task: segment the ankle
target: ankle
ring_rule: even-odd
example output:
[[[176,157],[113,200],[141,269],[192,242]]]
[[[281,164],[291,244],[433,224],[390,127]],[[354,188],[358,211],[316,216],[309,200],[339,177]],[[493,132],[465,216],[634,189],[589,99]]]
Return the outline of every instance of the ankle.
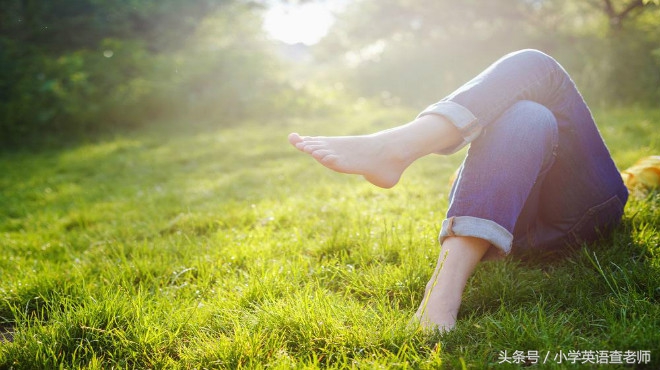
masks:
[[[383,131],[376,134],[370,135],[373,139],[377,141],[380,147],[380,151],[384,157],[388,158],[389,161],[399,167],[406,168],[416,160],[430,153],[421,145],[421,138],[419,134],[411,130],[405,129],[405,126],[394,129]]]
[[[448,148],[456,146],[462,141],[462,137],[459,131],[449,120],[442,116],[438,115],[425,115],[414,120],[411,124],[416,127],[417,133],[423,140],[419,143],[420,148],[425,154],[440,153]]]
[[[388,157],[390,161],[398,166],[406,168],[422,155],[415,150],[415,146],[411,144],[411,141],[395,134],[387,134],[382,139],[382,152]]]

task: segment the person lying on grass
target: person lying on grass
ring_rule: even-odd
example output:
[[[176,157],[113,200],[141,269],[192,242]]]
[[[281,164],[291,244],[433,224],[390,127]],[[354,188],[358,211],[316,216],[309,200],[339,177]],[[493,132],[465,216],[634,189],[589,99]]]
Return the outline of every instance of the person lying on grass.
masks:
[[[450,95],[422,111],[414,120],[401,126],[367,135],[337,137],[289,135],[289,142],[328,168],[337,172],[360,175],[376,186],[390,188],[396,185],[405,169],[419,158],[433,153],[449,155],[466,145],[470,145],[449,195],[449,208],[440,233],[441,252],[434,272],[426,287],[425,295],[414,317],[423,328],[449,330],[454,327],[466,282],[480,260],[532,253],[543,254],[593,240],[609,231],[620,222],[629,193],[600,135],[588,107],[568,74],[553,58],[537,50],[522,50],[504,56]]]

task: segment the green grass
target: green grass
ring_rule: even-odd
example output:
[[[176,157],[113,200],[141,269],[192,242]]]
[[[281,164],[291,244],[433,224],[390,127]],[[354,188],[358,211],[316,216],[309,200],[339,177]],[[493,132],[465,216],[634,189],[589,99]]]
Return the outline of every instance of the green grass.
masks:
[[[442,336],[407,329],[438,255],[437,233],[447,207],[448,177],[461,161],[460,156],[424,158],[409,169],[396,189],[381,190],[355,177],[331,173],[288,146],[287,132],[365,133],[407,120],[415,112],[382,110],[375,117],[363,111],[344,116],[239,124],[229,128],[145,131],[69,148],[32,153],[4,153],[0,158],[0,326],[14,341],[0,344],[0,367],[22,369],[45,368],[358,368],[519,368],[498,364],[500,351],[537,350],[541,354],[585,350],[652,350],[650,369],[660,366],[660,200],[657,195],[629,203],[623,224],[609,237],[557,261],[547,263],[510,260],[482,263],[468,285],[456,330]],[[660,111],[628,110],[597,111],[597,119],[619,167],[628,166],[641,156],[660,153]],[[565,368],[551,361],[541,368]],[[623,366],[601,365],[609,370]]]

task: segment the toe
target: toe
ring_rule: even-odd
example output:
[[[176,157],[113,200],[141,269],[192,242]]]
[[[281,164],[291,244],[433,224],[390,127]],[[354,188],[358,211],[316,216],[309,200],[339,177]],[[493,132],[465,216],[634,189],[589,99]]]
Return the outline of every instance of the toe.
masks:
[[[288,135],[288,139],[291,144],[295,146],[297,144],[302,142],[303,140],[303,138],[297,133],[291,133]]]
[[[305,143],[306,142],[300,142],[295,145],[296,147],[297,148],[302,151],[309,154],[312,154],[315,149],[316,151],[316,147],[310,145]]]
[[[319,162],[326,166],[333,166],[336,164],[339,157],[336,155],[330,154],[328,154],[319,159]]]
[[[331,155],[332,153],[331,151],[323,149],[318,149],[310,152],[312,156],[316,159],[321,161],[325,158]]]
[[[303,149],[302,150],[307,153],[311,154],[318,151],[322,151],[329,152],[326,154],[329,154],[330,150],[328,150],[327,146],[320,144],[316,144],[314,145],[304,145]]]

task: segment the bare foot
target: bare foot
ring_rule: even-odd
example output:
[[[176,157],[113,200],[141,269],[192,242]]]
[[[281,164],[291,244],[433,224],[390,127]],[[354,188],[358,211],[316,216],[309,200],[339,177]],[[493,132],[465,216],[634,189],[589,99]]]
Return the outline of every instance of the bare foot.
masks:
[[[461,296],[451,298],[442,296],[439,289],[434,289],[434,286],[427,286],[423,299],[413,318],[412,322],[419,325],[422,329],[431,330],[438,330],[442,332],[449,331],[453,329],[456,323],[458,311],[460,307],[461,300]]]
[[[289,135],[289,142],[298,149],[309,154],[324,166],[337,172],[362,175],[370,182],[379,187],[389,188],[397,184],[405,169],[418,158],[432,153],[439,152],[448,147],[454,145],[462,139],[456,128],[445,118],[435,115],[427,115],[418,118],[407,124],[368,135],[327,137],[321,136],[316,137],[304,136],[294,133]]]
[[[426,286],[423,298],[413,318],[412,322],[419,325],[424,329],[445,331],[449,331],[454,328],[461,302],[462,288],[460,285],[457,287],[450,283],[454,282],[453,276],[448,276],[445,272],[451,268],[443,269],[449,254],[445,251],[439,257],[435,271]],[[442,281],[440,279],[441,272],[443,272]]]
[[[476,266],[490,246],[489,242],[482,239],[471,237],[454,236],[444,240],[435,270],[429,282],[427,283],[424,296],[417,311],[414,316],[413,321],[419,324],[423,329],[436,329],[442,331],[448,331],[454,328],[461,303],[463,291],[466,283]]]
[[[384,188],[390,188],[398,182],[403,171],[416,159],[409,155],[382,133],[360,136],[316,137],[301,136],[293,132],[289,137],[289,142],[298,149],[309,154],[320,163],[328,168],[341,173],[356,174],[361,175],[374,185]]]

